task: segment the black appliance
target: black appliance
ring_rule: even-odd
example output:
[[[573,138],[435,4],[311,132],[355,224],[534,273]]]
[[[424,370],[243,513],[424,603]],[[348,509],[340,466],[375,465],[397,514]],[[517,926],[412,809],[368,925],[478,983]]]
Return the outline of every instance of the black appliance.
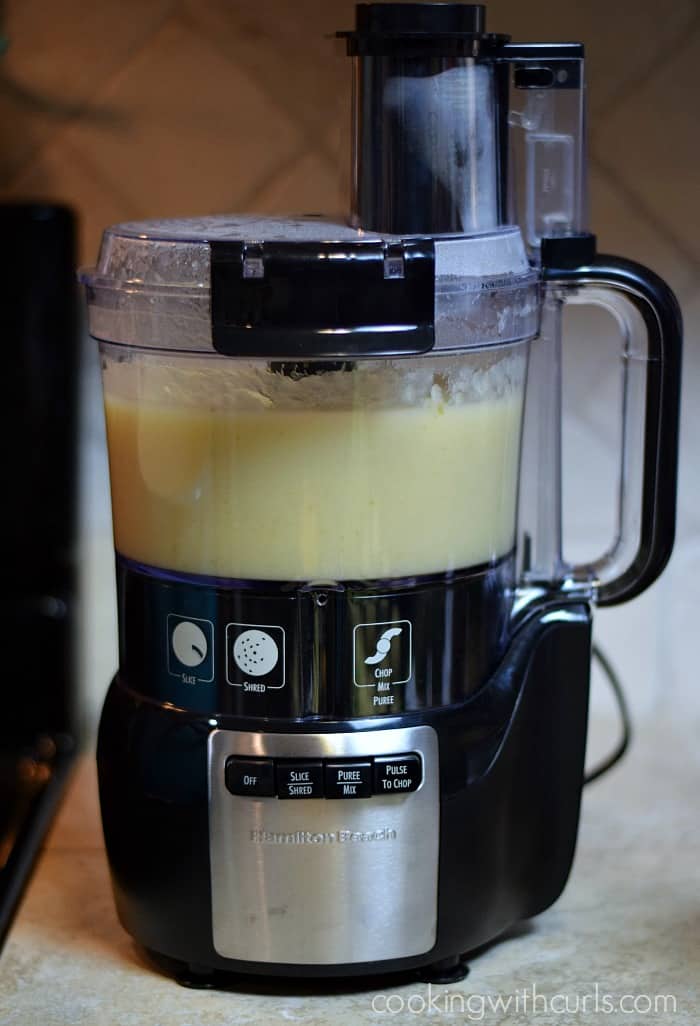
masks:
[[[120,667],[103,708],[98,754],[102,817],[118,912],[132,937],[192,982],[227,972],[321,977],[423,968],[446,979],[464,972],[460,956],[553,903],[566,883],[575,847],[584,764],[590,663],[591,607],[629,600],[656,579],[670,555],[674,532],[681,328],[676,300],[661,279],[630,261],[598,255],[586,222],[583,47],[579,44],[517,43],[485,31],[483,7],[457,4],[360,4],[355,31],[344,33],[354,72],[354,199],[349,225],[313,216],[279,219],[232,216],[115,225],[105,232],[97,266],[83,272],[92,331],[102,355],[118,570]],[[607,553],[584,567],[566,562],[561,545],[561,313],[572,299],[606,305],[620,323],[623,413],[618,532]]]
[[[0,225],[10,253],[2,279],[2,303],[6,357],[3,444],[4,488],[0,540],[5,585],[2,609],[5,678],[3,716],[0,722],[0,941],[4,938],[46,831],[60,799],[77,744],[75,624],[76,611],[77,444],[80,344],[75,276],[75,217],[67,207],[45,204],[17,203],[0,205]]]

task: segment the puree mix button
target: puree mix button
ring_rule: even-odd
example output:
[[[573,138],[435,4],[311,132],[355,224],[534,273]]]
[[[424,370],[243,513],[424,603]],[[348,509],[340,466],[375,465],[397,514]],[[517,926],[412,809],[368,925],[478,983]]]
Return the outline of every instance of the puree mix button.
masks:
[[[277,785],[278,797],[283,799],[304,798],[322,798],[324,794],[324,786],[323,767],[321,762],[285,762],[277,763]]]
[[[325,792],[327,798],[365,798],[372,795],[372,764],[368,762],[339,762],[337,763],[327,763],[325,769]]]

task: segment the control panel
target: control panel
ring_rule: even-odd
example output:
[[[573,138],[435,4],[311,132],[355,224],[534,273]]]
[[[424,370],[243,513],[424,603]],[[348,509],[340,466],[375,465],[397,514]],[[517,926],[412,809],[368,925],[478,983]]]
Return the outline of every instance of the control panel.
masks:
[[[320,798],[333,799],[369,798],[375,794],[405,794],[417,790],[422,781],[421,758],[417,752],[356,760],[279,760],[230,756],[226,763],[225,770],[226,788],[234,795],[254,797],[277,797],[283,799]]]
[[[226,958],[285,964],[339,964],[405,957],[431,950],[436,938],[440,800],[437,734],[431,726],[314,733],[213,730],[209,736],[209,832],[212,902],[212,930],[215,950]]]

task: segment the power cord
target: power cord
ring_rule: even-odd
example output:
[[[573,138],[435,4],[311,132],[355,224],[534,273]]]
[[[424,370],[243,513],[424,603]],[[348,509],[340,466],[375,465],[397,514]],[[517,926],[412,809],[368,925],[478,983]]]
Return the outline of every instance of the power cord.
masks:
[[[619,677],[610,661],[603,651],[594,643],[592,650],[593,658],[597,660],[612,689],[617,705],[620,716],[622,730],[620,740],[612,753],[592,769],[587,772],[584,778],[584,785],[588,785],[606,773],[619,762],[629,747],[632,737],[632,726],[624,691]]]

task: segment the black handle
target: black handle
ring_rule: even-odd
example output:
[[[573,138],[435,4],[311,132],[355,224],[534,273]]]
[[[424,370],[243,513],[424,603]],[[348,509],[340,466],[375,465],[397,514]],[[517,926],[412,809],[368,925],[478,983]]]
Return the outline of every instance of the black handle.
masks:
[[[641,315],[647,331],[648,351],[644,437],[644,461],[639,545],[634,559],[620,576],[601,585],[597,593],[597,603],[602,606],[618,604],[635,597],[655,581],[666,565],[673,549],[675,534],[682,346],[682,316],[675,295],[665,282],[649,269],[626,259],[599,254],[583,266],[571,268],[545,268],[545,281],[565,285],[600,285],[623,293]]]

